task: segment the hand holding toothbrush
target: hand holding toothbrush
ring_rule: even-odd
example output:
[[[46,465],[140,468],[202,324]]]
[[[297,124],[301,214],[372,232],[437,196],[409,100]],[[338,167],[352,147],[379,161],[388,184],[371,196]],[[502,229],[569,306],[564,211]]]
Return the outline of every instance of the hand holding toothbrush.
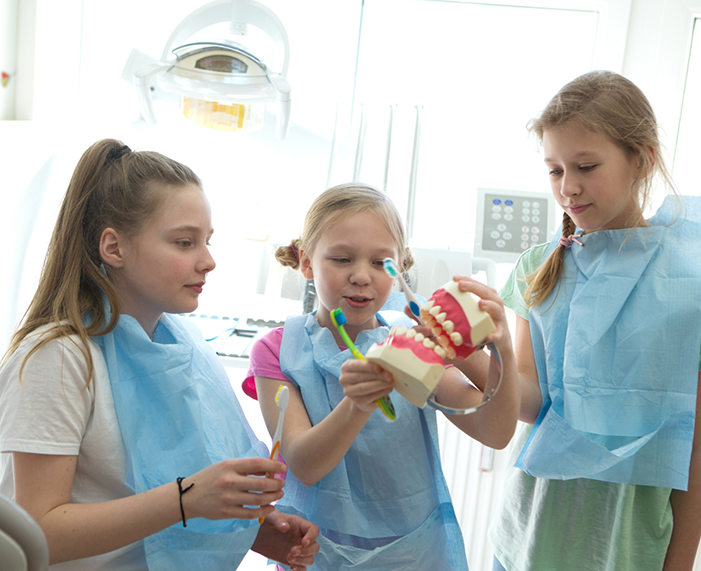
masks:
[[[339,308],[331,311],[330,315],[332,322],[338,331],[347,347],[352,353],[357,360],[365,360],[365,358],[357,349],[345,330],[344,326],[346,322],[346,318],[341,309]],[[396,411],[389,395],[378,398],[375,402],[386,417],[392,421],[396,420]]]
[[[272,445],[270,457],[270,460],[279,460],[281,437],[285,411],[289,402],[289,388],[281,384],[275,396],[275,401],[279,409],[279,415],[276,429],[272,439]],[[271,472],[266,473],[266,478],[274,478],[275,474]],[[258,523],[263,523],[264,518],[260,518]]]

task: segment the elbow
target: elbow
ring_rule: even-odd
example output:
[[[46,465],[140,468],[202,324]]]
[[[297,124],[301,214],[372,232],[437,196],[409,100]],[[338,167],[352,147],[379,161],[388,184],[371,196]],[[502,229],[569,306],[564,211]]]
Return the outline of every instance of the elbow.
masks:
[[[496,434],[491,437],[488,441],[483,444],[487,445],[487,446],[496,450],[502,450],[506,448],[510,443],[512,438],[515,431],[515,427],[510,431],[506,432],[502,434]]]
[[[308,486],[310,487],[315,485],[319,482],[321,478],[316,478],[312,476],[313,477],[297,478],[303,485]]]
[[[323,475],[316,474],[312,471],[308,470],[299,472],[292,470],[293,475],[304,485],[310,487],[316,485],[323,477]]]
[[[508,445],[510,441],[510,437],[509,439],[504,439],[494,440],[494,441],[487,444],[486,445],[490,448],[494,449],[495,450],[501,450],[505,449]]]
[[[286,459],[286,462],[290,471],[300,483],[306,486],[314,486],[326,475],[321,473],[317,470],[307,464],[308,465],[299,465],[300,463],[296,462],[292,462]]]
[[[517,423],[514,415],[513,420],[511,421],[501,423],[498,429],[491,431],[489,435],[484,439],[482,440],[483,444],[496,450],[503,450],[509,445],[515,433]]]

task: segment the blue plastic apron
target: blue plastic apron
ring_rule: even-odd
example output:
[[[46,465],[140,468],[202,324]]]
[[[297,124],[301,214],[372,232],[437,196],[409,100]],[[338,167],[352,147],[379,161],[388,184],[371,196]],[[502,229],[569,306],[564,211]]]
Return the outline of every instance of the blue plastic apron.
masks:
[[[360,569],[369,571],[449,569],[454,570],[467,569],[464,544],[441,469],[436,425],[435,410],[416,408],[394,391],[391,396],[397,412],[397,421],[391,422],[378,411],[371,416],[340,463],[314,486],[304,486],[289,472],[284,497],[277,505],[282,510],[297,513],[319,525],[321,552],[313,569],[336,570]],[[329,329],[320,327],[312,315],[287,318],[280,351],[282,373],[299,387],[312,425],[320,423],[344,398],[343,389],[338,381],[342,364],[353,355],[347,350],[341,351]],[[381,343],[389,332],[387,326],[360,332],[355,344],[363,354],[374,343]]]
[[[268,457],[267,449],[256,437],[246,421],[221,363],[197,331],[190,331],[183,320],[175,316],[163,315],[152,342],[135,319],[122,314],[115,331],[94,339],[104,350],[118,419],[133,479],[127,482],[139,493],[190,475],[220,460],[257,456]],[[213,521],[200,518],[188,520],[186,529],[179,523],[143,540],[150,571],[235,569],[249,550],[259,530],[258,520],[227,520]]]
[[[610,482],[687,489],[693,434],[701,339],[701,229],[698,224],[699,200],[687,201],[687,221],[677,220],[668,201],[647,228],[596,231],[581,238],[584,247],[574,245],[565,252],[564,266],[559,283],[545,302],[530,310],[529,318],[534,352],[544,406],[516,465],[533,476],[551,479],[586,478]],[[545,256],[558,245],[554,239]]]

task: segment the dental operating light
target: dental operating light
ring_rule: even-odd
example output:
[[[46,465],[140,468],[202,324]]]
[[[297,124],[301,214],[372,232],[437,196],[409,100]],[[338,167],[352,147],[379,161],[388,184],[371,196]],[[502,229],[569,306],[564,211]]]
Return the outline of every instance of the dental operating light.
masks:
[[[248,132],[263,128],[266,103],[278,102],[276,135],[280,139],[287,138],[291,101],[291,88],[286,78],[289,61],[289,45],[287,35],[281,20],[269,9],[255,0],[215,0],[190,14],[172,33],[165,46],[160,61],[139,67],[134,73],[133,80],[136,87],[142,116],[150,126],[157,123],[153,102],[152,82],[156,82],[163,91],[179,95],[184,116],[199,124],[216,130]],[[240,42],[245,36],[248,25],[258,28],[271,40],[277,55],[282,49],[283,55],[279,72],[272,69]],[[230,25],[227,37],[193,42],[193,36],[206,28],[224,22]]]

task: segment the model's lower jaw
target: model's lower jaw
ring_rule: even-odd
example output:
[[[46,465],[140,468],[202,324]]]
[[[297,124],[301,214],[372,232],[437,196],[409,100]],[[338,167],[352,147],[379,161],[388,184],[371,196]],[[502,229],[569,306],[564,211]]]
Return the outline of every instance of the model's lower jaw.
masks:
[[[382,368],[392,373],[395,383],[395,388],[406,400],[419,407],[423,408],[432,392],[434,391],[444,372],[443,360],[446,352],[438,345],[431,340],[415,330],[400,326],[395,326],[382,344],[375,344],[368,350],[366,357],[369,361],[379,364]]]

